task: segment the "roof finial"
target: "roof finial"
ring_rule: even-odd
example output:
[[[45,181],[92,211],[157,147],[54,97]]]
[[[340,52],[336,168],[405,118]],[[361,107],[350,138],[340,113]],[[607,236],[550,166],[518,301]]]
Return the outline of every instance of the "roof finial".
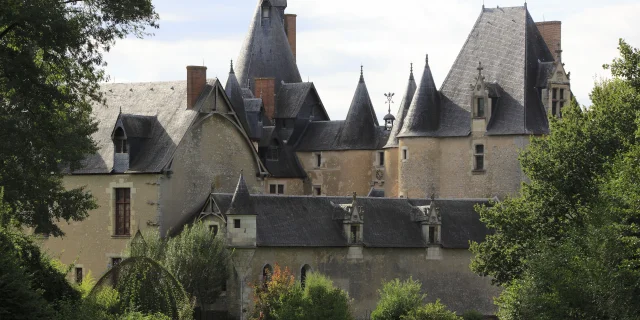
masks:
[[[555,51],[557,55],[557,61],[559,62],[563,61],[561,59],[561,55],[563,51],[562,51],[561,47],[561,43],[559,42],[558,42],[556,51]]]
[[[361,68],[360,81],[361,83],[364,82],[363,71],[363,66],[361,63]]]
[[[483,77],[482,72],[484,69],[482,66],[481,61],[479,61],[479,64],[477,68],[478,72],[478,79],[484,79],[484,75]]]
[[[357,197],[357,194],[354,190],[352,197],[353,197],[353,201],[355,202]]]
[[[231,60],[230,67],[230,74],[234,74],[233,60]]]
[[[413,63],[410,63],[410,72],[413,73]]]
[[[119,110],[119,114],[122,114],[122,108],[120,105]]]
[[[429,62],[429,56],[430,55],[426,54],[426,62],[427,66]]]

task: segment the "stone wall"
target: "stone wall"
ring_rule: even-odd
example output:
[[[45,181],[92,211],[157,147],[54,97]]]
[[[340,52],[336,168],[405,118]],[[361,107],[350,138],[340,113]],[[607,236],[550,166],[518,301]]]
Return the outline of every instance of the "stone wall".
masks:
[[[477,310],[485,314],[494,314],[493,298],[499,294],[499,288],[491,286],[490,279],[479,277],[470,271],[469,265],[472,255],[467,249],[441,249],[442,260],[426,260],[427,248],[408,249],[388,248],[363,248],[363,259],[348,259],[349,248],[281,248],[260,247],[255,249],[241,249],[235,251],[234,262],[237,266],[232,278],[228,283],[225,299],[227,308],[237,319],[241,319],[239,310],[247,310],[243,319],[247,319],[252,309],[252,285],[262,283],[262,271],[265,265],[288,267],[299,281],[302,266],[309,265],[312,270],[326,275],[333,280],[335,285],[347,291],[353,300],[352,308],[355,318],[365,317],[374,309],[379,298],[377,290],[381,288],[382,282],[397,278],[405,279],[410,276],[422,282],[423,292],[429,294],[427,298],[429,302],[439,299],[452,310],[460,314],[468,310]]]
[[[429,197],[433,194],[442,198],[490,198],[496,196],[500,198],[518,193],[521,183],[525,178],[520,166],[518,159],[519,152],[529,143],[529,136],[485,136],[480,134],[468,137],[444,138],[401,138],[399,152],[405,147],[408,152],[408,160],[400,160],[399,172],[399,196],[412,198]],[[485,154],[484,164],[485,168],[484,172],[474,172],[474,144],[484,144]]]
[[[384,181],[385,173],[384,175],[385,167],[378,167],[378,151],[374,150],[351,150],[347,151],[297,152],[297,154],[301,163],[309,178],[311,186],[320,186],[322,191],[322,195],[329,196],[343,196],[350,195],[355,192],[360,195],[367,195],[373,183],[378,181],[376,174],[380,170]],[[320,153],[322,159],[321,166],[317,168],[316,161],[316,154]]]
[[[84,221],[80,222],[60,223],[59,226],[66,235],[61,238],[51,237],[43,241],[42,248],[54,258],[59,259],[66,264],[71,264],[75,263],[77,267],[82,267],[85,276],[90,270],[96,280],[104,273],[111,262],[111,258],[122,256],[128,242],[138,229],[143,230],[155,227],[159,210],[158,203],[158,193],[161,175],[153,174],[139,174],[135,175],[73,175],[64,177],[64,186],[68,189],[87,186],[87,190],[95,197],[98,209],[92,210]],[[130,230],[131,236],[115,236],[115,188],[131,188],[131,215]],[[71,273],[70,278],[75,277]]]

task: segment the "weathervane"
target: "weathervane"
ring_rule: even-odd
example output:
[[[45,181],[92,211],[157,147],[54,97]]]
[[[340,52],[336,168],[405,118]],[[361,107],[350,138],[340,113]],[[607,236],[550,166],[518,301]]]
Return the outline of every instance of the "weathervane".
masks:
[[[393,99],[394,93],[389,92],[384,94],[387,99],[386,104],[388,104],[388,113],[384,118],[386,129],[390,131],[393,126],[393,123],[395,119],[395,118],[391,113],[391,104],[394,103]]]

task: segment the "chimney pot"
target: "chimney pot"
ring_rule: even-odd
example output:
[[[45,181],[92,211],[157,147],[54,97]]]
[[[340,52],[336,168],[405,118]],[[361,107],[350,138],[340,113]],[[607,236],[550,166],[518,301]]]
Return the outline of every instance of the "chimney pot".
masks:
[[[193,109],[197,101],[204,89],[206,85],[206,73],[207,67],[203,66],[187,66],[187,109]]]

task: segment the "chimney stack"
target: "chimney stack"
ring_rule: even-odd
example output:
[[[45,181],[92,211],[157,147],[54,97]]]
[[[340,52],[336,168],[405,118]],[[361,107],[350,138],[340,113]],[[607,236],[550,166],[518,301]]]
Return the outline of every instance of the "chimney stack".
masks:
[[[285,14],[285,31],[287,35],[288,41],[294,57],[294,61],[297,61],[296,56],[296,23],[297,15],[295,14]]]
[[[560,48],[558,47],[561,43],[561,21],[549,21],[545,22],[537,22],[536,25],[548,48],[554,57],[555,60],[558,61],[557,50]]]
[[[254,92],[254,96],[262,99],[266,115],[272,121],[275,114],[275,78],[255,78]]]
[[[206,73],[207,67],[203,66],[187,66],[187,109],[193,109],[199,97],[204,89],[206,85]]]

